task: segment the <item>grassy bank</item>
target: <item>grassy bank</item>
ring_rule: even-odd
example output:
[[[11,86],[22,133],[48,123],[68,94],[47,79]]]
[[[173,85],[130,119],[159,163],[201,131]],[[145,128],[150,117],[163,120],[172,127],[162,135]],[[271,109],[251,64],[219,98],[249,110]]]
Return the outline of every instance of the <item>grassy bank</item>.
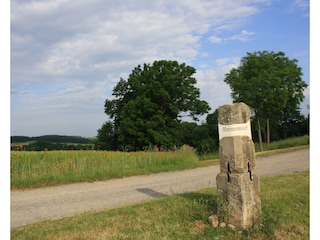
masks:
[[[284,140],[274,141],[269,144],[263,143],[263,149],[264,151],[268,151],[272,150],[290,148],[300,146],[309,145],[310,141],[310,137],[308,135],[297,137],[285,139]],[[256,142],[255,145],[255,151],[258,153],[260,150],[259,145],[260,144]]]
[[[11,230],[11,239],[36,239],[47,240],[98,239],[150,239],[154,240],[161,239],[186,239],[190,240],[213,239],[244,239],[268,239],[272,240],[283,239],[309,239],[309,194],[309,173],[296,173],[264,178],[260,179],[263,224],[244,231],[233,231],[227,228],[212,229],[207,219],[210,214],[217,212],[216,197],[216,189],[212,188],[183,194],[175,195],[116,209],[99,212],[91,212],[54,221],[48,221],[17,228]]]
[[[263,152],[260,151],[259,143],[257,141],[255,144],[255,151],[257,155],[262,156],[267,155],[273,153],[269,151],[275,150],[282,151],[282,152],[287,151],[283,149],[293,150],[294,149],[292,148],[309,146],[309,142],[310,140],[308,135],[304,135],[306,136],[295,137],[277,141],[272,142],[269,144],[265,143],[261,144],[263,145]],[[219,151],[211,153],[204,154],[199,157],[200,160],[217,159],[219,158]],[[268,152],[270,153],[265,153]]]

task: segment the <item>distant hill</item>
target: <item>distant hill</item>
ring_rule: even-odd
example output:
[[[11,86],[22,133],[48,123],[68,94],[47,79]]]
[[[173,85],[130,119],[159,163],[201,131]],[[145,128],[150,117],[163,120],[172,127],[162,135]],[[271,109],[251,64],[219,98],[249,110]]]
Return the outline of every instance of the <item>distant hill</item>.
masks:
[[[79,136],[74,136],[54,135],[44,135],[42,136],[35,137],[19,136],[11,136],[11,143],[19,143],[32,142],[39,141],[55,143],[71,143],[84,144],[88,144],[92,143],[92,140],[89,138],[87,138]]]

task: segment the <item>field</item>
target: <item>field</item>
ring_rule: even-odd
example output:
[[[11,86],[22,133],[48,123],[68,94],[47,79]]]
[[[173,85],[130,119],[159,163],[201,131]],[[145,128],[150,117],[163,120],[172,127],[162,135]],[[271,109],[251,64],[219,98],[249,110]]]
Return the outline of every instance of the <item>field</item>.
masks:
[[[53,151],[11,151],[10,171],[11,183],[11,189],[17,189],[34,188],[79,182],[87,182],[117,178],[168,171],[172,171],[211,165],[215,164],[219,164],[219,153],[215,153],[201,156],[198,156],[192,147],[185,146],[175,151],[165,151],[161,152],[152,150],[148,151],[132,152],[106,151],[91,150]],[[309,145],[309,136],[304,136],[275,142],[266,147],[269,151],[255,153],[258,156],[272,154],[284,148],[289,149],[299,147],[304,147]]]
[[[32,188],[41,187],[78,182],[104,180],[115,178],[174,170],[190,168],[199,166],[199,162],[198,157],[192,148],[186,146],[178,150],[167,152],[148,151],[144,152],[118,152],[89,150],[85,151],[44,151],[40,152],[16,151],[11,151],[11,189]]]
[[[212,228],[208,220],[208,216],[217,211],[215,188],[204,189],[200,191],[170,196],[116,209],[97,212],[91,212],[53,221],[46,221],[17,228],[11,230],[11,239],[19,239],[64,240],[117,239],[170,239],[175,240],[179,239],[198,240],[212,239],[245,240],[257,239],[262,240],[278,240],[309,239],[310,228],[309,181],[310,173],[296,173],[264,178],[260,179],[263,224],[244,231],[233,231],[228,228]]]

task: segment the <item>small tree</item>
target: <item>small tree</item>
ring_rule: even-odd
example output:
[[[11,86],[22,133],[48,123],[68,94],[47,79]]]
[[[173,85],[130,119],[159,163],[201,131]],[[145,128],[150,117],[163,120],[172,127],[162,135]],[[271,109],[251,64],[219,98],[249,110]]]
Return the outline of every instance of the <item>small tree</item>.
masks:
[[[231,70],[225,77],[224,81],[229,85],[232,91],[231,94],[234,102],[244,102],[252,108],[258,125],[258,133],[261,151],[263,150],[262,143],[260,119],[262,118],[266,119],[267,127],[267,142],[270,143],[270,118],[274,118],[276,120],[280,117],[279,114],[284,111],[294,111],[298,109],[300,103],[304,100],[303,90],[308,86],[302,79],[302,73],[301,69],[297,64],[297,59],[290,60],[282,51],[277,53],[264,51],[263,52],[259,52],[249,53],[241,59],[240,66]]]

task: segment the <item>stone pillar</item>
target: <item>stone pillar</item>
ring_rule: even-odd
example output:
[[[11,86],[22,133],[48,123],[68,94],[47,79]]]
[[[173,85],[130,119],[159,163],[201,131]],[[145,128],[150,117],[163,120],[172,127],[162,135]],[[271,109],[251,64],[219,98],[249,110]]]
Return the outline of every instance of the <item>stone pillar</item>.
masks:
[[[255,169],[256,164],[254,144],[251,137],[250,114],[250,107],[243,103],[222,105],[218,110],[219,114],[218,121],[220,143],[219,148],[220,173],[216,177],[218,200],[218,215],[220,220],[232,225],[237,229],[245,229],[252,226],[257,223],[259,224],[261,220],[260,183]]]

